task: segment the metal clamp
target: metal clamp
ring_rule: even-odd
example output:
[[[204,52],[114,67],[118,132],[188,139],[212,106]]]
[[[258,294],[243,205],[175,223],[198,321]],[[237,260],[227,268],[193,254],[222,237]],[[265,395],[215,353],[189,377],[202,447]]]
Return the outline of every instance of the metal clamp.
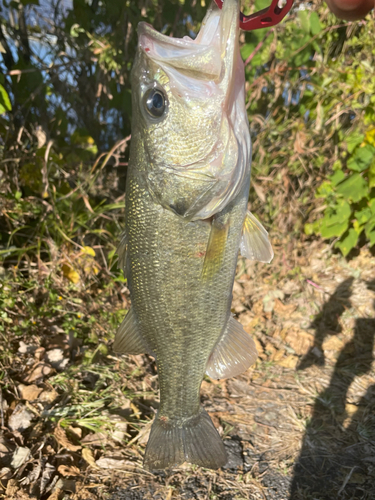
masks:
[[[272,4],[268,7],[251,15],[247,16],[240,12],[240,28],[246,31],[249,31],[274,26],[281,22],[282,20],[290,10],[293,4],[294,0],[286,0],[286,4],[282,7],[278,7],[279,0],[272,0]],[[218,7],[221,9],[223,5],[223,0],[214,0]]]

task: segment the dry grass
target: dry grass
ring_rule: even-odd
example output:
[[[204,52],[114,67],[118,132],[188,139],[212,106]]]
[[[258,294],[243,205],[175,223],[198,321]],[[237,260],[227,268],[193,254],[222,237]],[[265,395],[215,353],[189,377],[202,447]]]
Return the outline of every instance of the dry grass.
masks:
[[[10,499],[130,499],[295,499],[375,499],[375,386],[374,353],[375,259],[365,248],[349,262],[331,252],[327,246],[300,241],[293,244],[284,239],[277,245],[275,262],[269,266],[240,261],[234,294],[233,309],[244,326],[256,339],[260,357],[255,367],[236,379],[216,382],[206,379],[202,387],[202,400],[224,439],[229,457],[228,467],[217,472],[191,466],[155,474],[142,469],[142,458],[153,414],[158,405],[156,371],[152,359],[145,356],[116,357],[110,351],[117,318],[112,311],[128,307],[128,293],[121,282],[100,291],[94,281],[85,288],[78,286],[57,290],[51,300],[51,287],[44,291],[54,312],[50,317],[33,316],[34,325],[26,325],[27,334],[5,338],[2,347],[1,409],[2,427],[0,446],[0,497]],[[23,299],[8,309],[8,317],[28,318],[30,305]],[[24,291],[26,299],[33,295],[41,305],[41,290]],[[67,334],[66,314],[77,319]],[[17,286],[7,270],[7,287]],[[78,328],[85,335],[74,335]]]

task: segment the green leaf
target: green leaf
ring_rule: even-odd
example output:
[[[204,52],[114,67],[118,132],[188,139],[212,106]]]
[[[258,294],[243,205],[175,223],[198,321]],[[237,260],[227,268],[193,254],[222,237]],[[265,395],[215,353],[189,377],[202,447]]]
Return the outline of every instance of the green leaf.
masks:
[[[369,187],[371,188],[375,187],[375,162],[374,160],[370,167],[368,175],[369,181]]]
[[[361,210],[354,213],[354,215],[359,225],[363,225],[364,224],[371,218],[372,214],[371,208],[367,207],[366,207]]]
[[[306,235],[312,235],[314,232],[313,228],[313,224],[311,223],[306,223],[304,227],[304,231]]]
[[[375,154],[375,149],[372,145],[368,144],[366,146],[360,147],[356,149],[354,155],[350,159],[347,164],[348,168],[355,171],[361,172],[368,168],[374,158]]]
[[[336,248],[339,248],[344,256],[347,256],[352,249],[356,246],[361,231],[359,231],[359,232],[352,228],[350,228],[348,233],[345,238],[341,241],[337,242],[335,245]]]
[[[363,198],[368,195],[369,191],[368,185],[364,178],[358,173],[354,173],[347,178],[337,186],[337,193],[342,195],[348,200],[354,202],[358,202]]]
[[[85,33],[85,30],[77,23],[73,25],[70,30],[70,36],[74,38],[77,38],[81,33]]]
[[[348,221],[343,221],[345,222],[334,224],[329,226],[325,224],[322,224],[321,229],[321,236],[326,239],[328,239],[334,237],[339,237],[343,234],[344,234],[348,227]]]
[[[334,174],[329,177],[333,186],[335,186],[345,179],[346,176],[342,170],[336,170]]]
[[[360,133],[356,131],[347,136],[345,140],[346,141],[347,149],[349,153],[352,153],[357,146],[362,143],[365,137],[364,134],[360,134]]]
[[[304,10],[300,10],[298,13],[298,17],[299,17],[302,29],[307,33],[311,32],[310,31],[310,20],[308,14],[308,12]]]
[[[321,32],[322,28],[317,12],[312,12],[310,16],[310,27],[311,33],[312,35],[316,35]]]
[[[365,226],[365,232],[367,237],[370,238],[370,233],[372,233],[375,228],[375,215],[373,215],[367,222]]]
[[[370,242],[370,247],[374,245],[375,243],[375,230],[367,234],[367,236]]]
[[[341,169],[342,169],[342,164],[341,160],[337,160],[333,163],[332,168],[335,171]]]
[[[325,198],[330,194],[334,191],[333,190],[332,183],[328,181],[324,181],[319,187],[317,190],[316,195],[317,198],[321,198],[319,197]]]
[[[11,111],[12,108],[10,100],[8,95],[5,89],[1,84],[0,86],[0,114],[2,114],[8,111]]]
[[[349,224],[349,219],[351,215],[351,209],[350,204],[343,200],[340,200],[335,206],[327,208],[324,217],[320,221],[320,232],[323,238],[330,238],[335,236],[339,237],[343,235],[348,228]]]

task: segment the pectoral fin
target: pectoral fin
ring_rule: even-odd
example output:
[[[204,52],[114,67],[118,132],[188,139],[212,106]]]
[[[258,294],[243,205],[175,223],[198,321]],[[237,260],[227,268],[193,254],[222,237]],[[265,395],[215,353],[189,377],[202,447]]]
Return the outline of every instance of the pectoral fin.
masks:
[[[245,331],[240,323],[230,316],[226,329],[222,337],[216,345],[208,361],[205,373],[214,379],[223,379],[236,376],[244,372],[256,361],[258,354],[253,339]]]
[[[113,347],[114,352],[117,352],[123,354],[143,354],[145,353],[152,354],[141,332],[132,308],[131,308],[125,317],[125,318],[117,330]]]
[[[211,229],[207,246],[205,258],[202,271],[202,280],[211,280],[214,276],[220,269],[224,258],[229,228],[229,220],[225,221],[222,217],[218,218],[214,217],[211,224]]]
[[[259,221],[254,216],[250,211],[248,211],[243,226],[243,232],[240,244],[241,255],[249,259],[268,263],[272,261],[274,254],[271,244],[269,240],[268,233]]]

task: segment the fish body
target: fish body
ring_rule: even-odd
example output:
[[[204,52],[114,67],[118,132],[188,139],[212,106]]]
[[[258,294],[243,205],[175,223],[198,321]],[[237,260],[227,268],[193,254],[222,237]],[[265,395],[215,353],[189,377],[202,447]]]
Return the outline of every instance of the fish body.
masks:
[[[160,406],[152,427],[145,455],[145,466],[150,469],[161,469],[179,465],[186,461],[210,468],[218,468],[226,463],[226,455],[222,441],[200,402],[200,388],[205,372],[214,378],[225,378],[242,372],[255,361],[257,354],[253,340],[231,316],[232,289],[240,244],[245,254],[251,242],[260,241],[260,258],[267,254],[267,237],[258,230],[253,231],[245,242],[243,233],[244,227],[257,227],[248,223],[247,206],[250,178],[250,137],[245,105],[243,64],[239,54],[238,35],[239,0],[225,0],[222,12],[215,6],[211,7],[195,40],[168,38],[144,23],[140,23],[138,52],[132,73],[133,114],[131,147],[126,190],[126,227],[121,249],[123,265],[131,295],[131,308],[117,333],[114,348],[118,352],[135,354],[147,352],[156,357],[160,389]]]

